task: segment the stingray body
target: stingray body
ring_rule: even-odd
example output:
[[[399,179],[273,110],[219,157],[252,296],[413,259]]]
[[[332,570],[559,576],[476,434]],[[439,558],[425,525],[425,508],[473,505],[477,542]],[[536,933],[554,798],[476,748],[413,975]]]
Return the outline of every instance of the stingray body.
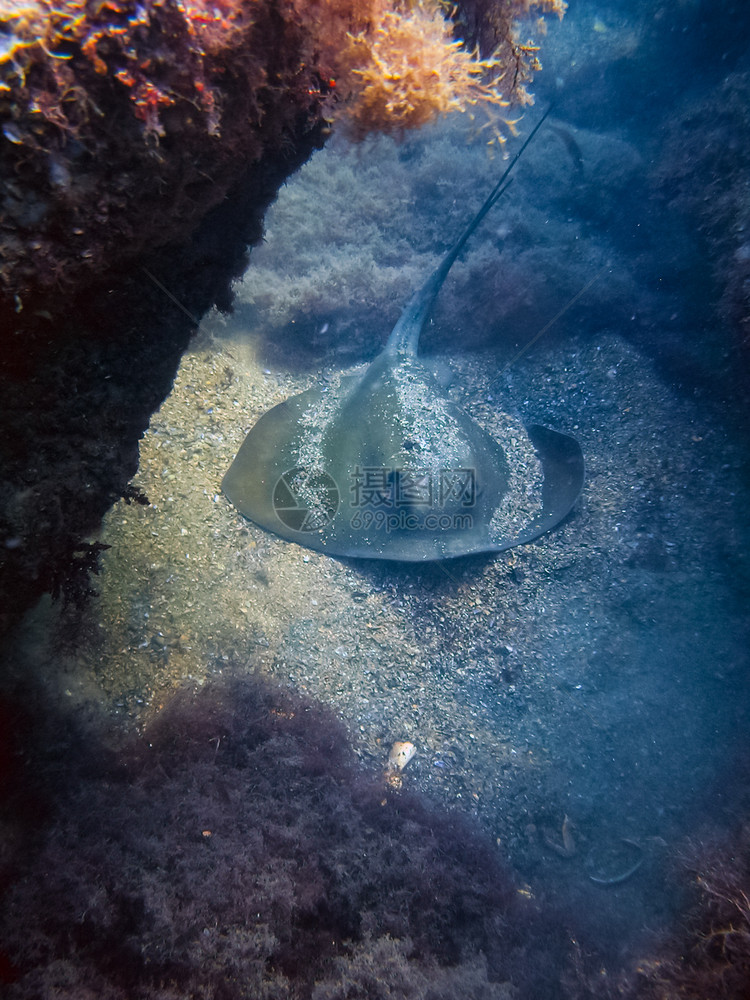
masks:
[[[506,449],[449,398],[417,355],[420,333],[446,275],[463,246],[504,191],[506,177],[541,123],[530,135],[464,233],[406,307],[382,351],[362,375],[343,377],[337,385],[309,390],[284,401],[263,415],[250,431],[221,485],[234,506],[252,521],[286,539],[333,556],[417,562],[499,551],[536,539],[567,516],[582,488],[584,468],[582,453],[576,439],[538,425],[525,429],[538,459],[539,476],[524,487],[523,478],[510,464]],[[523,498],[520,510],[511,509]]]

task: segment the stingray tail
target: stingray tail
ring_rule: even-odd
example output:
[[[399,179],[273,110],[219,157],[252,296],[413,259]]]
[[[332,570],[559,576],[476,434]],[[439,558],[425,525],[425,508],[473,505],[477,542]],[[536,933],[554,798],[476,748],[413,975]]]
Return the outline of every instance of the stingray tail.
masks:
[[[443,283],[452,265],[467,242],[491,209],[505,192],[510,184],[509,175],[551,111],[551,106],[546,110],[514,156],[482,206],[457,241],[446,254],[442,261],[419,290],[413,294],[392,332],[383,350],[390,354],[404,353],[416,356],[421,331]]]

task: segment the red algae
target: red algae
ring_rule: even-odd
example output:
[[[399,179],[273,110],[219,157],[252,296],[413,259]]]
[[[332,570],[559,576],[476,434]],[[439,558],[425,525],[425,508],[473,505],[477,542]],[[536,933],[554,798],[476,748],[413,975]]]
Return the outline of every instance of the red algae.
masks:
[[[210,209],[221,202],[251,163],[310,145],[310,136],[339,121],[355,139],[373,132],[403,132],[447,111],[480,103],[501,107],[527,97],[523,84],[537,65],[534,47],[520,42],[513,22],[532,13],[563,13],[561,0],[477,0],[458,5],[452,22],[436,3],[396,4],[389,0],[320,0],[316,2],[252,0],[10,0],[0,14],[0,124],[3,146],[0,174],[5,195],[0,205],[1,298],[9,315],[33,306],[54,312],[58,293],[80,290],[105,272],[136,261],[144,252],[186,239]]]

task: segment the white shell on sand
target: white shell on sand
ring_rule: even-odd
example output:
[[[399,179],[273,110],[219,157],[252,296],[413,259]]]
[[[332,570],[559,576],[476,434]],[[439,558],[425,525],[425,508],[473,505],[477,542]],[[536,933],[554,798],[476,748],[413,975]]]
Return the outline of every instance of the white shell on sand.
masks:
[[[399,772],[403,770],[416,753],[416,748],[413,743],[406,741],[396,741],[392,746],[389,754],[388,763],[389,770]]]

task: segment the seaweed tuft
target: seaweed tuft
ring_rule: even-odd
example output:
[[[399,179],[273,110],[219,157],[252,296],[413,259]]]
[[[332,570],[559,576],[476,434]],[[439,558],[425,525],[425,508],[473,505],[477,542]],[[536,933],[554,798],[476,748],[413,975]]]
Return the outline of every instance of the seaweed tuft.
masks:
[[[507,998],[510,981],[547,997],[539,979],[542,953],[566,945],[549,916],[543,921],[537,903],[520,894],[492,847],[469,822],[409,796],[385,791],[381,780],[360,771],[341,724],[325,710],[290,693],[252,681],[236,681],[178,694],[154,719],[140,738],[124,737],[117,748],[90,729],[49,714],[39,728],[40,750],[26,748],[46,810],[36,823],[18,821],[0,929],[9,964],[19,973],[6,994],[12,1000],[40,997],[122,997],[288,998],[427,997]],[[12,815],[12,796],[4,803]]]

